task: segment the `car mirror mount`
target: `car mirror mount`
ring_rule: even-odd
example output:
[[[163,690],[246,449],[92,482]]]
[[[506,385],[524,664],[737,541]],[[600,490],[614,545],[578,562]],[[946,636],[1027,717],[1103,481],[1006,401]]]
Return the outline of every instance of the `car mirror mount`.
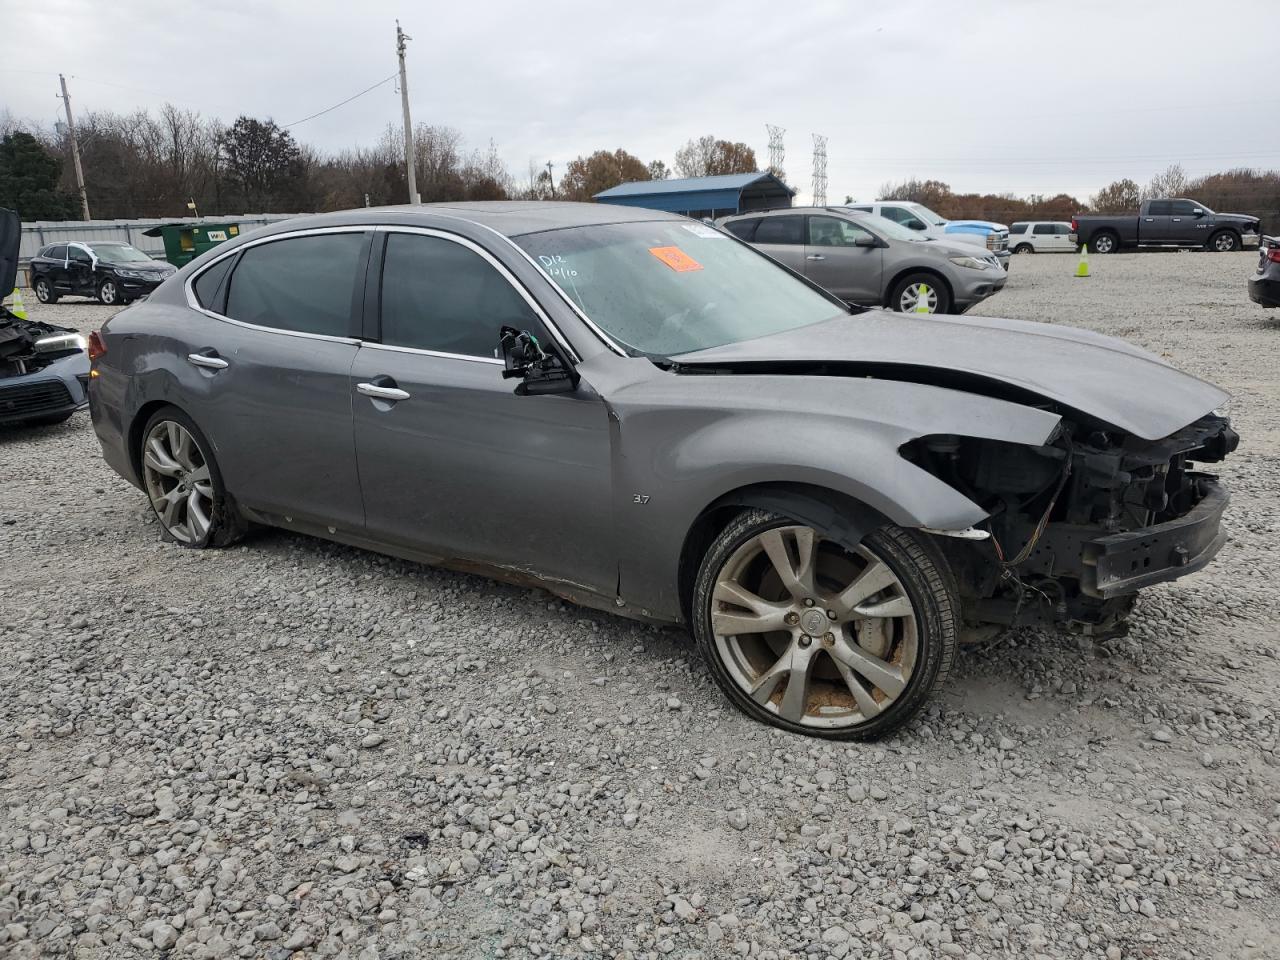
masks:
[[[554,347],[549,351],[543,349],[536,336],[528,331],[505,325],[500,328],[500,347],[504,368],[502,375],[504,379],[520,378],[521,382],[516,386],[515,393],[522,396],[572,392],[576,388],[578,377]]]
[[[854,244],[855,247],[875,247],[879,245],[876,238],[869,236],[860,235],[855,237]]]

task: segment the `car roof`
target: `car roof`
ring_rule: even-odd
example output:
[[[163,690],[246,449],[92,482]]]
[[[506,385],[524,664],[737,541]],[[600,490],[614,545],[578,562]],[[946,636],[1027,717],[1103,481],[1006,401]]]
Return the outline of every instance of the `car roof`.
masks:
[[[789,207],[750,211],[719,218],[724,221],[735,220],[751,217],[761,217],[794,214],[826,214],[856,218],[864,217],[869,215],[866,211],[854,210],[838,205],[827,206]]]
[[[265,229],[253,232],[259,237],[276,232],[288,232],[326,226],[378,225],[441,226],[441,220],[463,220],[486,227],[508,237],[550,230],[619,223],[664,220],[682,221],[688,218],[664,211],[602,203],[582,203],[562,201],[490,201],[486,202],[454,202],[362,208],[277,221]]]

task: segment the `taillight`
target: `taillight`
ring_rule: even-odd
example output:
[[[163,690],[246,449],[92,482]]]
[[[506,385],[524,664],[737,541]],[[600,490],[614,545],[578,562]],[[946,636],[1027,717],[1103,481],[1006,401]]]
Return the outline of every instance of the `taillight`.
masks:
[[[1070,223],[1071,231],[1075,232],[1078,231],[1078,226],[1076,218],[1073,217]]]
[[[88,339],[87,348],[88,356],[91,361],[96,361],[106,353],[107,349],[104,341],[99,331],[95,331],[91,332]]]
[[[1270,261],[1280,263],[1280,247],[1269,247],[1266,251],[1267,257]]]

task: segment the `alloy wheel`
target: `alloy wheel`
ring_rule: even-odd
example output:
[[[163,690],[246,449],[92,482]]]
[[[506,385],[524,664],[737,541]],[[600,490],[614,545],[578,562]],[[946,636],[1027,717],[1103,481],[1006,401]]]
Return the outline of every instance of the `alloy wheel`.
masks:
[[[49,303],[51,298],[51,291],[47,282],[42,278],[36,281],[35,288],[35,293],[38,301],[42,303]]]
[[[901,579],[885,561],[863,545],[851,551],[806,526],[772,527],[748,539],[730,556],[717,575],[711,597],[711,631],[718,655],[734,683],[759,706],[796,725],[829,730],[857,726],[888,710],[904,692],[913,675],[920,652],[920,638],[915,607]]]
[[[1111,236],[1105,234],[1095,239],[1095,252],[1102,254],[1110,253],[1113,248],[1114,242]]]
[[[900,297],[900,311],[906,313],[916,312],[923,301],[929,313],[937,312],[938,296],[936,291],[931,285],[921,282],[916,282],[905,287]]]
[[[100,289],[100,298],[103,304],[108,305],[114,305],[117,301],[117,288],[113,281],[108,280],[103,282]]]
[[[213,485],[207,460],[192,434],[182,425],[172,420],[161,420],[153,425],[145,440],[143,462],[145,487],[154,509],[165,529],[174,539],[187,544],[201,543],[208,535],[212,524],[213,510]]]
[[[1231,252],[1235,247],[1235,238],[1229,233],[1221,233],[1214,239],[1214,246],[1217,252]]]

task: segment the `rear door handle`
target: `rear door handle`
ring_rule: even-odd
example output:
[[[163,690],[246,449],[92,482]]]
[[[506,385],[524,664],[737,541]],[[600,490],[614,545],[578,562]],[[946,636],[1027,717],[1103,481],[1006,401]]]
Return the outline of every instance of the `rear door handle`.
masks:
[[[221,370],[227,368],[229,365],[228,361],[218,356],[212,351],[205,353],[192,353],[187,356],[188,361],[194,365],[213,370]]]
[[[363,395],[376,399],[395,402],[409,399],[411,395],[406,391],[397,387],[385,386],[369,382],[362,382],[357,384],[357,391]]]
[[[826,259],[825,256],[818,254],[808,255],[805,260],[812,261],[822,261]]]

